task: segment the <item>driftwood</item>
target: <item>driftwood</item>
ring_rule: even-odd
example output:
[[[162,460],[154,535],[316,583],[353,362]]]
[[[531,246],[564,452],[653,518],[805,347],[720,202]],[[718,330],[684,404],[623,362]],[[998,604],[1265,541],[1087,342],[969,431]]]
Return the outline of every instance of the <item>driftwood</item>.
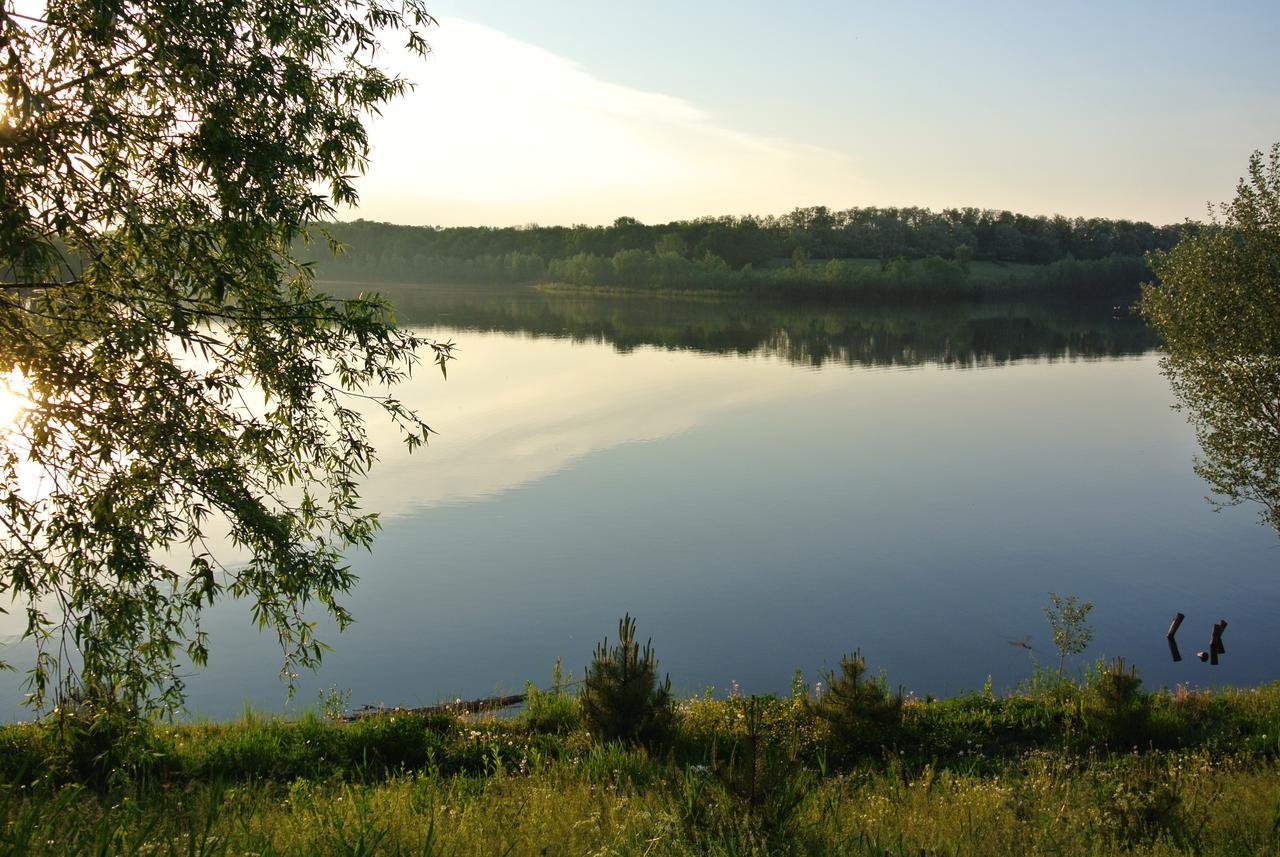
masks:
[[[1214,623],[1207,651],[1196,651],[1196,657],[1202,662],[1208,661],[1212,665],[1218,665],[1220,655],[1225,655],[1225,647],[1222,642],[1222,635],[1229,623],[1224,619]],[[1175,635],[1186,616],[1178,611],[1174,617],[1166,634],[1168,644],[1172,659],[1176,662],[1182,659],[1175,639]]]
[[[365,705],[353,712],[344,715],[343,720],[350,722],[373,716],[388,714],[442,714],[475,713],[500,710],[518,705],[526,701],[527,694],[522,693],[513,695],[489,697],[470,700],[458,700],[454,702],[414,708],[392,707]]]
[[[1212,633],[1209,646],[1210,665],[1218,665],[1219,654],[1225,654],[1225,648],[1222,643],[1221,636],[1226,626],[1226,620],[1221,620],[1213,625]]]
[[[1183,613],[1177,612],[1172,621],[1166,634],[1166,637],[1173,662],[1178,662],[1183,660],[1176,642],[1175,635],[1185,618]]]

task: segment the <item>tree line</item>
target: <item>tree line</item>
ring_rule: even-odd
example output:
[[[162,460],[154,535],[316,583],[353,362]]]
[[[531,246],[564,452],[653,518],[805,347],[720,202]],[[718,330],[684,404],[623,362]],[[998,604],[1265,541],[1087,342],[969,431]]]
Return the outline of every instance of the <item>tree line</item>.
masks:
[[[623,216],[606,226],[416,227],[360,220],[333,224],[328,229],[347,249],[338,259],[319,259],[321,274],[337,278],[465,282],[533,282],[548,279],[579,283],[627,285],[639,275],[673,283],[706,280],[713,273],[774,271],[806,264],[805,280],[839,280],[855,278],[855,269],[828,268],[817,263],[846,260],[872,260],[885,270],[894,263],[933,260],[929,278],[958,283],[968,262],[1045,265],[1056,262],[1137,258],[1150,251],[1170,249],[1188,228],[1184,225],[1161,226],[1126,220],[1034,216],[978,208],[952,208],[937,212],[921,208],[854,208],[842,210],[810,206],[782,216],[710,217],[651,225]],[[938,262],[955,262],[955,268],[944,269]]]

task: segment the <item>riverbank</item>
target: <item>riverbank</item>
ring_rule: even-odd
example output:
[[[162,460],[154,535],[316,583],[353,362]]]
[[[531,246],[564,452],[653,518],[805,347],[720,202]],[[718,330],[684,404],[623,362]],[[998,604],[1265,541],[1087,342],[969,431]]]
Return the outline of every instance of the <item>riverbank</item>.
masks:
[[[916,260],[896,259],[883,263],[870,259],[836,259],[814,262],[802,257],[789,264],[731,269],[717,260],[693,261],[679,257],[644,251],[629,251],[610,258],[583,254],[567,259],[552,260],[537,287],[546,291],[612,295],[653,294],[684,297],[706,294],[853,302],[905,300],[952,300],[1032,298],[1077,299],[1137,295],[1140,283],[1155,279],[1142,257],[1114,256],[1088,261],[1069,259],[1043,264],[975,262],[931,257]]]
[[[315,713],[288,720],[248,714],[236,723],[138,726],[111,720],[10,725],[0,728],[0,810],[5,816],[0,853],[400,854],[1095,853],[1268,853],[1280,845],[1280,682],[1253,689],[1156,692],[1108,702],[1096,675],[1086,685],[1052,685],[1000,697],[984,691],[944,700],[903,700],[900,719],[877,727],[875,746],[852,744],[816,711],[813,686],[799,680],[789,697],[710,696],[678,702],[668,732],[645,748],[599,743],[585,731],[577,697],[562,688],[534,694],[524,711],[508,717],[390,712],[347,724]]]
[[[690,298],[752,297],[854,304],[990,299],[999,300],[1093,300],[1112,297],[1132,303],[1139,293],[1140,284],[1155,279],[1142,256],[1113,256],[1089,260],[1066,259],[1040,264],[946,259],[934,256],[917,259],[898,258],[884,262],[865,258],[814,260],[802,258],[734,269],[713,258],[695,260],[672,254],[631,249],[608,257],[583,253],[526,270],[515,258],[496,257],[488,263],[469,259],[465,265],[430,266],[397,272],[392,278],[383,277],[375,267],[357,273],[321,264],[320,274],[335,281],[349,280],[353,273],[366,274],[364,282],[426,288],[468,284],[477,288],[495,285],[534,287],[543,292],[607,296],[648,296]]]

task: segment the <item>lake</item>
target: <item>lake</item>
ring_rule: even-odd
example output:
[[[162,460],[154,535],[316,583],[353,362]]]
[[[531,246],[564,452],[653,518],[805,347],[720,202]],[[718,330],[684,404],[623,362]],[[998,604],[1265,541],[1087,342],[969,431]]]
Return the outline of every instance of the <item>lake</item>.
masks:
[[[1058,660],[1042,610],[1050,590],[1093,600],[1094,642],[1074,665],[1117,654],[1136,664],[1147,686],[1257,683],[1277,678],[1280,539],[1247,506],[1213,513],[1192,464],[1197,445],[1159,370],[1154,338],[1122,305],[1056,307],[956,303],[886,308],[552,295],[531,289],[385,287],[403,322],[458,344],[447,381],[425,369],[398,393],[438,431],[428,448],[408,456],[380,421],[372,429],[382,457],[363,493],[384,524],[372,553],[350,556],[361,581],[347,601],[358,622],[342,634],[321,634],[334,648],[319,673],[300,676],[295,704],[313,704],[320,688],[350,689],[353,704],[421,705],[547,684],[557,657],[575,678],[627,610],[681,692],[786,692],[796,668],[811,682],[855,647],[893,683],[921,696],[1012,685]],[[250,626],[247,604],[227,603],[210,612],[211,666],[189,678],[191,710],[214,717],[285,706],[276,646]],[[1229,620],[1221,666],[1202,665],[1195,657],[1220,617]],[[1184,661],[1172,663],[1163,634],[1176,610],[1188,615],[1179,635]],[[8,673],[1,683],[10,703],[19,695],[20,677]]]

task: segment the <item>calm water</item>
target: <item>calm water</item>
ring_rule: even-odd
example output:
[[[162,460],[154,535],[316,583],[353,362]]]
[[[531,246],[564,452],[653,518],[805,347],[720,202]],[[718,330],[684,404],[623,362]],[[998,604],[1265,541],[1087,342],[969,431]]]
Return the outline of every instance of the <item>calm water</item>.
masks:
[[[417,705],[546,683],[557,656],[576,674],[625,610],[635,615],[677,688],[692,691],[738,683],[745,692],[785,692],[796,667],[812,678],[856,646],[895,683],[921,694],[1016,683],[1033,668],[1028,653],[1007,643],[1028,635],[1044,664],[1057,663],[1041,609],[1050,590],[1093,599],[1096,638],[1087,656],[1125,655],[1151,684],[1253,683],[1280,677],[1273,655],[1280,647],[1280,541],[1247,507],[1214,514],[1191,467],[1196,445],[1160,374],[1149,333],[1122,308],[1061,309],[986,305],[884,310],[566,297],[472,289],[392,291],[401,319],[459,344],[448,381],[425,371],[403,392],[439,433],[427,450],[408,457],[379,426],[382,461],[364,493],[385,524],[373,553],[351,556],[362,581],[348,601],[359,622],[332,643],[323,671],[300,679],[298,702],[310,705],[321,687],[350,688],[354,702]],[[212,613],[213,662],[189,681],[192,709],[215,717],[237,713],[245,700],[271,710],[285,703],[273,641],[250,628],[246,605],[232,603]],[[1193,659],[1218,617],[1230,620],[1222,666],[1212,668]],[[1185,661],[1171,664],[1162,634],[1178,609],[1189,616],[1180,635]],[[1,685],[11,701],[19,695],[19,680],[10,674]]]

